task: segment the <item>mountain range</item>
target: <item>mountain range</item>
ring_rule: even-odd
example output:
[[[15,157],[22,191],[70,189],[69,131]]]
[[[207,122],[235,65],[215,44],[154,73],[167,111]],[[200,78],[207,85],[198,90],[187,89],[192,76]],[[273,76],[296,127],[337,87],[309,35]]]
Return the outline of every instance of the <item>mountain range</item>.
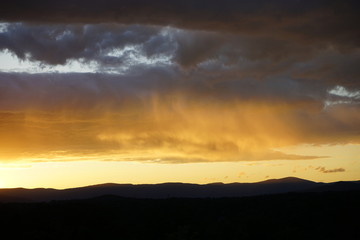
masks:
[[[76,188],[72,188],[61,190],[44,188],[28,189],[22,188],[0,189],[0,202],[43,202],[57,200],[69,200],[94,198],[106,195],[110,195],[128,198],[162,199],[173,198],[221,198],[253,196],[275,194],[294,192],[317,192],[340,191],[356,191],[360,190],[360,181],[354,181],[326,183],[311,181],[293,177],[286,177],[288,178],[272,179],[255,183],[229,183],[231,184],[215,183],[201,185],[199,184],[175,183],[149,184],[134,185],[132,184],[121,184],[109,183]]]

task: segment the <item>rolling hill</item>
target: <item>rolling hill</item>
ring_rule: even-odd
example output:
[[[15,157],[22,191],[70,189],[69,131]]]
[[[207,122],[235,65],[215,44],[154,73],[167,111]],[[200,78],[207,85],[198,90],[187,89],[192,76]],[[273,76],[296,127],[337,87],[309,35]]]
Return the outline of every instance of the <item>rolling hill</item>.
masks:
[[[360,181],[348,182],[324,183],[315,182],[293,177],[279,179],[273,179],[255,183],[235,183],[227,184],[217,183],[201,185],[197,184],[177,183],[149,184],[136,185],[128,184],[116,184],[112,183],[60,190],[39,188],[35,189],[13,188],[15,189],[0,189],[0,202],[40,202],[56,200],[87,199],[107,195],[111,195],[129,198],[145,198],[156,199],[179,198],[212,198],[235,197],[255,196],[260,195],[276,194],[294,192],[316,192],[335,191],[360,190]]]

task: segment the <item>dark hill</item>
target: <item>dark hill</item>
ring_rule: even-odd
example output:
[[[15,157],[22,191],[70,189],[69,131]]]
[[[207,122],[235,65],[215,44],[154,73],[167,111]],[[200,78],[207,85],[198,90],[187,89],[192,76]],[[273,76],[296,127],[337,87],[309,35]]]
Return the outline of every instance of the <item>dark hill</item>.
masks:
[[[0,202],[13,202],[11,201],[36,202],[58,200],[83,199],[92,198],[107,195],[112,195],[129,198],[150,198],[155,199],[178,198],[211,198],[234,197],[254,196],[259,195],[275,194],[293,192],[307,192],[312,191],[316,192],[331,191],[358,190],[357,186],[360,186],[357,182],[319,183],[292,177],[268,180],[256,183],[239,183],[223,184],[218,183],[201,185],[197,184],[175,183],[151,184],[134,185],[130,184],[116,184],[112,183],[102,184],[84,187],[61,190],[51,189],[25,189],[21,188],[11,189],[0,189]]]
[[[360,191],[360,184],[357,180],[357,182],[351,182],[339,181],[341,182],[337,182],[325,184],[310,190],[310,191],[315,192],[335,191]]]
[[[299,178],[293,177],[285,177],[287,178],[275,179],[271,179],[260,182],[258,183],[313,183],[315,182]]]

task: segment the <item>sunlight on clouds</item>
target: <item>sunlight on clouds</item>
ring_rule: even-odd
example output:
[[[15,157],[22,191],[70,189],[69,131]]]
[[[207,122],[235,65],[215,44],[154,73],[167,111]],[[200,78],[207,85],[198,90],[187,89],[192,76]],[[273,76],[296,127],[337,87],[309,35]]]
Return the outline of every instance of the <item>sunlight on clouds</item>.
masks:
[[[333,95],[344,97],[352,98],[356,99],[360,99],[360,91],[350,91],[345,88],[346,87],[340,86],[336,86],[336,87],[330,90],[329,93]]]
[[[288,106],[262,103],[244,103],[238,102],[222,104],[209,104],[201,101],[195,102],[180,96],[173,95],[169,98],[154,96],[146,108],[133,112],[132,108],[124,108],[119,112],[96,111],[96,114],[84,111],[72,112],[55,112],[51,114],[39,111],[31,111],[20,113],[1,113],[1,121],[7,127],[1,127],[2,133],[0,137],[0,142],[3,147],[0,153],[3,160],[7,158],[18,159],[24,158],[30,161],[63,161],[99,159],[150,161],[177,163],[262,160],[285,159],[317,159],[319,155],[300,155],[288,154],[272,150],[273,148],[297,144],[302,141],[302,134],[298,129],[297,123],[291,114],[292,110]]]
[[[360,159],[360,144],[333,145],[329,144],[319,145],[305,144],[301,144],[299,145],[279,148],[276,150],[287,152],[287,153],[298,154],[302,153],[311,155],[315,155],[323,153],[326,153],[328,156],[328,158],[334,158],[343,159],[343,161],[352,161],[358,159]],[[325,158],[324,161],[328,161]]]
[[[320,100],[299,96],[294,97],[287,91],[273,91],[273,99],[263,95],[263,82],[253,82],[249,85],[240,81],[238,86],[231,81],[215,83],[196,79],[187,80],[169,73],[149,72],[145,71],[141,74],[121,76],[89,74],[38,74],[2,74],[0,79],[2,99],[0,103],[0,145],[0,158],[2,162],[20,161],[26,159],[33,162],[40,161],[106,160],[117,161],[149,161],[161,163],[218,162],[269,160],[279,159],[284,160],[318,159],[329,156],[325,154],[291,154],[278,149],[301,144],[338,144],[343,145],[360,143],[357,131],[359,127],[360,113],[355,105],[336,104],[329,108],[323,109]],[[295,83],[291,81],[279,81],[274,83],[288,86],[295,94],[300,91],[292,87]],[[247,97],[248,90],[252,90],[256,93]],[[267,93],[272,89],[266,88]]]
[[[4,22],[0,22],[0,33],[7,32],[8,28],[8,26],[11,24]]]
[[[56,72],[59,73],[73,72],[80,73],[100,73],[123,74],[135,67],[144,66],[148,67],[165,66],[169,66],[174,64],[172,60],[177,47],[177,42],[172,39],[174,34],[180,31],[169,27],[147,27],[135,25],[128,26],[119,24],[72,26],[59,25],[55,26],[48,25],[44,26],[27,25],[22,23],[2,23],[0,26],[0,61],[5,63],[0,66],[0,71],[7,72],[52,73]],[[15,41],[19,41],[19,43],[8,44]],[[90,44],[87,46],[80,46],[83,44]],[[151,49],[153,46],[157,50]],[[11,40],[12,36],[16,39]],[[45,49],[42,45],[46,44]],[[36,38],[32,37],[36,34]],[[23,48],[24,42],[26,46]]]
[[[210,22],[182,18],[187,23],[170,25],[134,24],[90,22],[94,24],[73,24],[69,22],[49,23],[0,23],[0,180],[6,179],[6,186],[47,186],[65,187],[110,182],[152,183],[172,181],[205,183],[214,182],[258,181],[271,178],[294,176],[323,181],[359,178],[360,166],[359,142],[360,98],[358,75],[359,50],[355,41],[343,41],[354,35],[350,32],[342,34],[352,28],[342,28],[328,40],[328,29],[315,38],[313,23],[319,23],[316,12],[297,16],[291,14],[280,21],[271,14],[267,16],[243,16],[240,26],[237,14],[223,23],[219,17]],[[253,27],[254,19],[260,19],[262,28]],[[324,24],[332,30],[333,24]],[[303,30],[296,30],[305,23]]]
[[[65,63],[67,64],[53,66],[39,61],[25,60],[18,59],[16,56],[8,51],[0,51],[0,63],[1,61],[0,71],[5,72],[22,73],[20,72],[37,73],[66,73],[70,72],[75,73],[101,73],[124,74],[133,67],[141,65],[152,66],[157,66],[172,65],[172,56],[162,54],[154,56],[148,57],[142,52],[140,46],[126,46],[123,48],[117,48],[113,49],[106,54],[105,57],[115,58],[113,59],[119,62],[114,67],[112,63],[108,65],[104,64],[100,64],[94,61],[85,61],[81,58],[77,60],[70,60]]]
[[[162,64],[169,65],[171,64],[171,56],[163,54],[160,54],[156,56],[150,57],[145,56],[141,49],[141,45],[128,45],[123,48],[116,48],[107,53],[106,56],[113,57],[121,58],[125,56],[126,58],[126,62],[127,68],[129,68],[133,65],[145,64],[145,65],[149,66],[154,65],[158,65]],[[121,65],[125,64],[123,62]]]
[[[60,65],[54,66],[45,64],[38,61],[24,60],[19,59],[13,54],[6,50],[4,51],[0,51],[0,60],[1,64],[0,71],[5,72],[17,72],[22,73],[20,72],[37,73],[47,73],[45,72],[53,73],[70,72],[87,73],[94,72],[95,63],[89,63],[85,64],[78,61],[69,61],[64,65]]]
[[[330,96],[326,101],[325,99],[324,108],[325,109],[332,106],[342,104],[360,104],[360,91],[356,90],[349,90],[342,86],[337,85],[332,89],[327,92]]]

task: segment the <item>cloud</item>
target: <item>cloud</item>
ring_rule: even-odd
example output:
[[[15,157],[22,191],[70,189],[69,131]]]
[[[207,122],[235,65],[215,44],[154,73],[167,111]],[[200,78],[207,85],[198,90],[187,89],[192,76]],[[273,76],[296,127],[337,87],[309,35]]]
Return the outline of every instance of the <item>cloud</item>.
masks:
[[[341,104],[335,105],[324,110],[320,99],[309,99],[306,88],[296,97],[292,96],[299,90],[276,91],[278,89],[264,91],[263,82],[251,82],[251,94],[236,85],[233,80],[210,84],[196,75],[184,80],[184,72],[174,69],[169,72],[168,67],[153,69],[143,69],[135,74],[117,75],[107,74],[44,74],[0,73],[1,94],[0,111],[0,138],[2,159],[72,159],[83,156],[117,160],[156,161],[166,163],[211,162],[284,159],[291,160],[315,159],[322,156],[304,156],[287,154],[272,149],[299,144],[336,144],[359,143],[359,129],[360,113],[357,105]],[[239,86],[250,83],[238,81]],[[281,86],[287,86],[284,79]],[[267,94],[258,94],[263,91]]]
[[[345,169],[343,168],[327,169],[324,167],[318,167],[314,169],[320,171],[318,172],[327,173],[332,173],[345,172]]]
[[[347,87],[354,91],[360,89],[358,78],[360,73],[356,65],[359,61],[360,52],[358,48],[346,53],[328,45],[308,44],[298,41],[290,41],[280,40],[275,37],[251,36],[198,31],[186,31],[175,28],[132,25],[128,26],[116,24],[76,25],[32,25],[16,23],[7,25],[5,30],[0,33],[0,49],[10,52],[20,59],[38,63],[49,69],[53,66],[70,64],[74,62],[79,62],[98,73],[112,73],[123,74],[129,71],[135,72],[144,68],[156,68],[165,66],[171,69],[176,67],[190,75],[207,75],[207,81],[220,81],[224,79],[261,80],[291,78],[295,82],[300,80],[306,85],[312,84],[315,89],[320,85],[329,84],[328,89],[338,85]]]
[[[0,72],[0,159],[31,159],[35,161],[49,160],[92,159],[152,161],[166,163],[207,162],[286,159],[291,160],[315,159],[323,156],[292,155],[273,150],[299,144],[338,144],[359,143],[360,101],[358,97],[360,72],[357,66],[360,59],[357,2],[352,0],[287,1],[283,0],[269,1],[261,0],[249,1],[227,0],[223,1],[153,0],[98,1],[72,0],[59,1],[41,0],[34,2],[14,0],[1,2],[0,19],[5,22],[0,28],[0,51],[8,52],[22,61],[39,64],[38,73],[12,72]],[[58,73],[51,67],[70,65],[74,62],[91,69],[91,73]]]
[[[110,64],[114,64],[119,65],[124,63],[129,52],[124,52],[120,57],[116,58],[110,55],[117,49],[123,49],[129,46],[134,46],[145,43],[152,39],[150,38],[159,34],[160,29],[153,27],[130,26],[112,25],[64,25],[48,26],[26,25],[18,23],[16,24],[10,24],[6,27],[6,31],[0,32],[0,49],[7,49],[12,52],[19,58],[23,60],[28,59],[32,61],[39,61],[51,65],[64,64],[68,61],[81,59],[85,62],[94,61],[100,61],[103,65]]]
[[[195,2],[190,0],[156,0],[149,2],[145,0],[126,0],[121,2],[113,0],[65,0],[61,1],[41,0],[34,2],[23,0],[7,0],[2,2],[2,7],[0,12],[1,20],[6,21],[68,23],[92,23],[115,22],[126,24],[144,24],[168,26],[169,25],[189,29],[205,30],[244,33],[254,35],[276,35],[280,38],[297,38],[306,41],[318,41],[345,42],[350,45],[359,45],[359,35],[357,29],[359,3],[355,0],[315,0],[291,1],[277,0],[270,3],[265,0],[242,1],[232,0],[219,1],[215,0],[199,0]]]

